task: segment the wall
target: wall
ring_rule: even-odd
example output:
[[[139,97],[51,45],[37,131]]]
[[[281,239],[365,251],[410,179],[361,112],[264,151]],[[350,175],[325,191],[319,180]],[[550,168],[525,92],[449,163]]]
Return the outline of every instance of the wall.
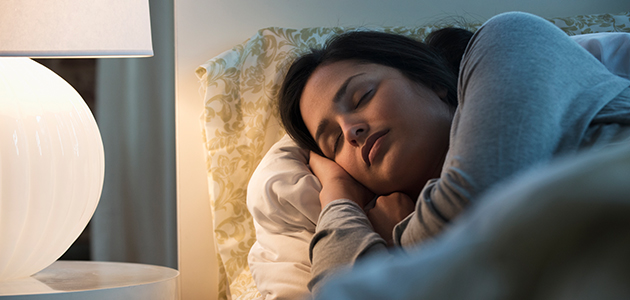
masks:
[[[543,17],[557,17],[583,14],[630,12],[630,3],[626,0],[446,0],[439,1],[419,0],[400,1],[396,0],[290,0],[175,0],[176,57],[176,112],[179,242],[182,299],[214,299],[216,292],[216,267],[214,249],[212,244],[210,216],[199,118],[202,112],[203,100],[199,85],[194,72],[198,65],[248,38],[258,29],[270,26],[297,27],[351,25],[420,25],[455,16],[463,17],[470,21],[482,21],[500,12],[518,10],[537,14]]]

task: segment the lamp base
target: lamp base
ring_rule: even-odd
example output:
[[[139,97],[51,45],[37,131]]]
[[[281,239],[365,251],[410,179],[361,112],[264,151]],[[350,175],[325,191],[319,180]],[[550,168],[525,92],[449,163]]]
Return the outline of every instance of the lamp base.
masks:
[[[0,263],[0,280],[30,276],[51,264],[63,254],[84,229],[95,210],[102,190],[104,171],[104,157],[103,146],[96,122],[88,107],[77,92],[66,82],[52,71],[27,58],[0,58],[0,208]]]

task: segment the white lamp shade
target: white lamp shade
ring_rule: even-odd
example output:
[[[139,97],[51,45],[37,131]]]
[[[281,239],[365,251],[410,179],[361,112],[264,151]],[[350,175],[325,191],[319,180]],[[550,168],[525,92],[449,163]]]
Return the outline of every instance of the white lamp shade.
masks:
[[[0,56],[57,57],[72,57],[131,56],[149,56],[153,55],[148,0],[0,0]]]
[[[97,125],[88,107],[77,92],[58,75],[41,65],[27,58],[0,58],[0,280],[30,276],[51,264],[67,250],[84,229],[94,212],[100,197],[104,175],[104,157],[103,146]]]

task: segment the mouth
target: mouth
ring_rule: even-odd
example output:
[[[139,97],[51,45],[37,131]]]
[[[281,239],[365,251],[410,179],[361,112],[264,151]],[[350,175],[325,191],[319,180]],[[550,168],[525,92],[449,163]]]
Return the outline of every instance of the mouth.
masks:
[[[371,166],[374,155],[372,152],[372,150],[380,138],[389,132],[389,130],[383,130],[378,132],[377,132],[368,137],[368,138],[365,143],[361,149],[361,153],[363,159],[369,168]]]

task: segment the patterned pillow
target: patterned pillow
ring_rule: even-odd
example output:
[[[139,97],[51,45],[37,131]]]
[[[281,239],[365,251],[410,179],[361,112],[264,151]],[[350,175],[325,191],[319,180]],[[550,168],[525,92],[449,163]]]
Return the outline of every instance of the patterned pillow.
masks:
[[[196,72],[205,91],[204,111],[202,115],[203,131],[203,141],[205,145],[210,198],[220,271],[220,299],[252,299],[259,295],[248,268],[247,255],[256,238],[252,218],[246,207],[246,190],[248,181],[260,161],[269,148],[284,135],[284,131],[280,125],[275,102],[285,70],[294,58],[311,48],[321,46],[330,36],[349,30],[359,30],[363,28],[326,27],[295,29],[273,27],[260,30],[248,40],[201,65]],[[570,35],[599,32],[621,31],[630,32],[630,13],[614,15],[606,14],[549,19]],[[437,28],[453,25],[474,31],[480,24],[441,24],[418,27],[392,27],[368,28],[407,35],[420,40]]]

